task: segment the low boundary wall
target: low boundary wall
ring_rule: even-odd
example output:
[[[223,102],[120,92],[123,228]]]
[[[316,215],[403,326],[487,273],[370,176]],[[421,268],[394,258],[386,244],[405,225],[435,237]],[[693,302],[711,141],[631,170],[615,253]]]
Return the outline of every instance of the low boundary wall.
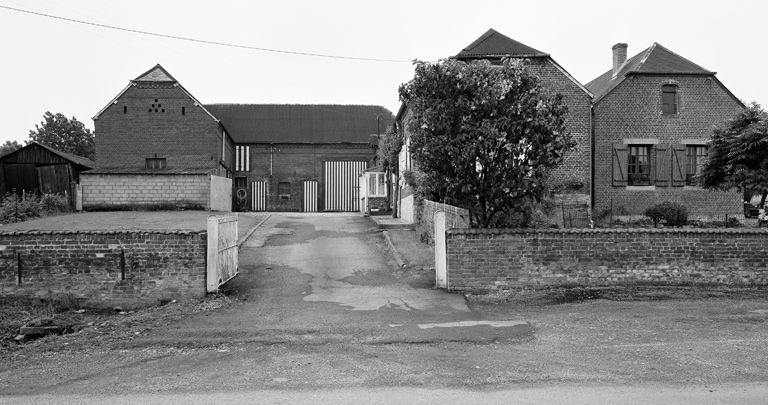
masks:
[[[82,192],[82,208],[86,210],[91,209],[103,209],[111,207],[132,206],[146,206],[168,204],[184,208],[211,209],[212,197],[212,182],[219,179],[213,179],[211,174],[187,174],[169,173],[147,174],[99,173],[90,173],[86,172],[81,174],[80,181]],[[231,211],[231,182],[227,197],[222,195],[221,200],[226,199],[227,205]],[[219,181],[215,183],[220,186],[223,181]]]
[[[447,233],[447,289],[474,292],[485,292],[490,290],[574,285],[585,286],[611,286],[636,283],[661,284],[691,284],[768,285],[768,230],[762,229],[585,229],[540,230],[465,229],[450,229]]]
[[[206,231],[91,231],[87,232],[51,231],[18,231],[0,233],[0,295],[48,299],[66,298],[79,300],[84,305],[96,307],[157,305],[163,299],[180,299],[202,297],[206,295]]]

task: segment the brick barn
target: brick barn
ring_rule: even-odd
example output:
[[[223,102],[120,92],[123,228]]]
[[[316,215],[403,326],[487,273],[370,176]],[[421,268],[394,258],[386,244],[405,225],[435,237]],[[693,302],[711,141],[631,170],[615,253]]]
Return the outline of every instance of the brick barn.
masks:
[[[203,105],[161,66],[157,65],[134,80],[94,117],[96,136],[96,168],[82,177],[83,208],[103,208],[166,205],[217,210],[298,211],[357,211],[359,206],[358,177],[375,155],[373,139],[394,121],[391,112],[380,106],[334,105],[249,105],[221,104]]]

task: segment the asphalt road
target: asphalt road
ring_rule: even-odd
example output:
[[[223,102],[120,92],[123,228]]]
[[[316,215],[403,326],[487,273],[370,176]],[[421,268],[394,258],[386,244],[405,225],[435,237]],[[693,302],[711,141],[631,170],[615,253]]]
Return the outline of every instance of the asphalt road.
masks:
[[[230,306],[201,312],[107,345],[67,347],[67,335],[57,338],[57,351],[19,350],[4,358],[0,368],[0,403],[218,403],[426,403],[445,402],[538,403],[766,403],[768,380],[768,299],[760,298],[627,302],[603,300],[535,305],[498,302],[430,289],[434,274],[413,268],[400,268],[370,220],[355,214],[273,214],[241,247],[241,273],[224,287]]]

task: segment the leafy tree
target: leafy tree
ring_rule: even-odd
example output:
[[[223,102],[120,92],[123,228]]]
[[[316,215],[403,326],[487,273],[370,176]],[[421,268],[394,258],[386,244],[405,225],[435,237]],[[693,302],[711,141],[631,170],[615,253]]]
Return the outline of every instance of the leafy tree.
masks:
[[[0,146],[0,156],[3,156],[19,149],[23,146],[16,141],[13,141],[7,140],[5,144],[1,145]]]
[[[708,158],[704,164],[699,176],[702,186],[709,189],[728,190],[735,188],[750,195],[756,192],[762,193],[761,206],[764,206],[768,191],[768,115],[757,103],[753,102],[749,106],[727,122],[727,127],[715,129],[712,140],[708,144]]]
[[[376,160],[379,166],[386,174],[387,205],[391,199],[391,191],[392,189],[391,174],[397,173],[399,153],[403,145],[402,138],[397,132],[393,125],[385,133],[380,136],[378,144]],[[395,211],[392,215],[396,215]]]
[[[53,114],[49,111],[44,114],[44,119],[40,125],[35,125],[35,130],[31,130],[29,134],[31,140],[49,146],[60,151],[92,159],[94,158],[94,136],[89,129],[85,128],[84,124],[78,120],[73,116],[71,120],[61,113]]]
[[[563,160],[564,154],[575,145],[570,134],[565,129],[565,116],[567,109],[560,94],[550,94],[543,89],[537,77],[528,71],[523,61],[506,59],[498,66],[485,61],[464,62],[450,59],[434,63],[417,61],[414,79],[400,86],[400,98],[413,113],[409,125],[412,155],[423,175],[419,182],[426,197],[466,208],[470,211],[472,227],[504,226],[495,218],[500,212],[524,227],[530,224],[536,203],[541,201],[546,189],[548,171]]]

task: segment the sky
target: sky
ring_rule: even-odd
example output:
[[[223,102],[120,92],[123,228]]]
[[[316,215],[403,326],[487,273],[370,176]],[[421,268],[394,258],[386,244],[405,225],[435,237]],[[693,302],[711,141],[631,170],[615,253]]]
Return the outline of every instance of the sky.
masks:
[[[202,103],[283,104],[348,104],[381,105],[396,113],[399,106],[398,87],[413,77],[413,60],[435,61],[455,55],[490,28],[549,55],[584,85],[611,68],[611,47],[618,42],[627,43],[629,58],[656,42],[712,72],[742,101],[768,103],[768,82],[763,75],[768,57],[763,20],[768,13],[768,1],[747,0],[711,1],[645,0],[641,2],[580,0],[576,1],[486,1],[354,0],[348,1],[238,0],[196,1],[0,0],[0,144],[12,139],[23,144],[47,111],[77,118],[93,131],[93,117],[135,78],[159,63]],[[143,34],[128,30],[234,45],[225,46]],[[122,28],[118,30],[68,21],[61,18]],[[58,17],[53,18],[13,10],[9,8]],[[335,56],[331,57],[300,55],[294,53]]]

